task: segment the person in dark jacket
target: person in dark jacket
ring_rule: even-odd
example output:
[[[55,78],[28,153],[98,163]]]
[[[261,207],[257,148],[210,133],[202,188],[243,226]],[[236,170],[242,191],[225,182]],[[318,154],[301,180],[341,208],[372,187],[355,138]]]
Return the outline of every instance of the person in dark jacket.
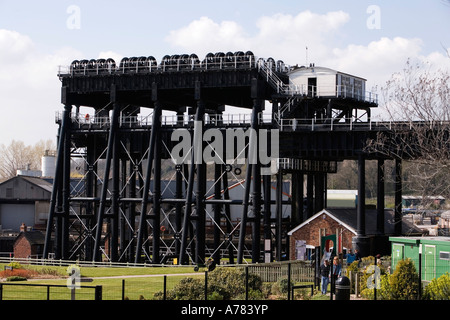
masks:
[[[329,281],[330,269],[330,265],[328,260],[326,259],[324,259],[324,261],[322,265],[320,266],[321,284],[321,290],[322,294],[326,294]]]
[[[335,288],[336,282],[339,277],[341,277],[342,266],[341,265],[338,256],[335,256],[333,259],[333,263],[331,269],[331,277],[333,277],[331,284],[332,286],[331,290],[334,294],[335,291]]]

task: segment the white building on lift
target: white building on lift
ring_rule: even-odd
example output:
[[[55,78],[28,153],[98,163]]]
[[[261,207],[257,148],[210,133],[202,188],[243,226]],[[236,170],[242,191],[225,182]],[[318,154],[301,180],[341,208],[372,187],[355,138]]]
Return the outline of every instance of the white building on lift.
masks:
[[[296,93],[307,95],[311,97],[329,97],[352,98],[361,101],[373,102],[377,103],[377,97],[371,93],[366,91],[366,79],[337,71],[326,67],[316,67],[313,63],[308,67],[303,67],[295,68],[289,73],[290,85]]]

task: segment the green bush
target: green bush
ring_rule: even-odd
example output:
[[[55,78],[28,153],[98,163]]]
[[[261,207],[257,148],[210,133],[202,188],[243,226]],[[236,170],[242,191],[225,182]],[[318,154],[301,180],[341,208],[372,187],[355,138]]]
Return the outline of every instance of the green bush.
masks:
[[[21,264],[19,262],[14,261],[10,262],[7,266],[12,267],[14,269],[21,269],[23,268]]]
[[[447,272],[438,278],[433,279],[426,287],[424,291],[423,299],[430,300],[450,300],[450,274]]]
[[[377,300],[413,300],[418,298],[418,276],[413,260],[409,259],[399,261],[393,274],[389,275],[384,268],[380,266],[380,287],[377,291]],[[368,273],[366,268],[361,277],[360,286],[362,296],[368,299],[374,299],[374,288],[367,288],[367,281],[372,274],[373,276],[373,270]]]
[[[204,284],[203,280],[188,277],[183,279],[171,290],[167,290],[167,300],[204,300]]]
[[[225,300],[229,300],[235,298],[240,295],[245,293],[245,284],[246,278],[244,270],[240,270],[235,268],[230,268],[225,267],[221,268],[217,268],[213,271],[208,273],[208,292],[216,292],[220,294]],[[256,290],[261,291],[262,285],[261,278],[253,274],[249,274],[248,282],[248,286],[249,290]]]
[[[392,300],[412,300],[417,299],[419,286],[418,283],[418,274],[415,267],[414,262],[409,258],[399,261],[393,274],[391,275],[389,283],[390,287],[390,291],[392,295]]]
[[[392,296],[390,284],[389,285],[390,275],[388,274],[382,274],[380,277],[380,287],[377,291],[377,300],[390,300]],[[367,287],[361,291],[361,296],[369,300],[374,300],[374,289],[368,288]]]
[[[11,276],[7,278],[6,281],[26,281],[27,279],[27,278],[20,276]]]
[[[208,299],[215,300],[221,300],[242,299],[245,294],[245,271],[234,268],[220,268],[220,267],[208,273]],[[171,290],[167,290],[166,297],[169,300],[203,300],[205,293],[203,279],[184,278]],[[249,292],[249,298],[255,299],[262,296],[262,282],[259,276],[249,274],[248,284]],[[158,292],[154,295],[154,299],[163,299],[163,292]]]
[[[287,294],[289,289],[289,282],[287,278],[279,278],[276,284],[278,285],[279,291],[282,294]],[[290,286],[291,287],[295,284],[291,281]]]

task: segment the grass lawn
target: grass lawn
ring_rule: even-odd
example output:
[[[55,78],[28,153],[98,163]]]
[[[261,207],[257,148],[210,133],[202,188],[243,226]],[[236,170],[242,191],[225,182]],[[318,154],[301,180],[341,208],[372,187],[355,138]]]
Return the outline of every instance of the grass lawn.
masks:
[[[168,275],[166,284],[168,291],[187,275],[183,275],[169,276],[173,274],[193,273],[188,277],[204,277],[204,273],[200,272],[194,273],[193,266],[175,267],[118,268],[108,267],[81,267],[80,269],[82,278],[113,277],[118,277],[120,278],[102,279],[94,279],[90,282],[82,282],[80,286],[94,286],[101,285],[103,293],[103,300],[118,300],[122,299],[122,291],[124,287],[124,296],[131,300],[135,300],[140,298],[151,299],[156,292],[163,291],[164,275]],[[47,299],[47,287],[3,286],[3,299],[32,299],[43,300]],[[67,283],[67,279],[56,278],[52,279],[35,279],[22,282],[14,282],[18,284],[46,284],[59,285],[63,287],[52,287],[50,290],[50,299],[70,299],[71,290],[66,287]],[[58,274],[62,276],[67,276],[67,267],[25,265],[21,265],[25,268],[40,271],[47,274]],[[75,289],[76,299],[93,299],[94,295],[94,289],[88,288]],[[6,264],[0,264],[0,270],[3,270]],[[141,277],[128,277],[129,276],[143,276]],[[156,275],[149,278],[148,275]]]

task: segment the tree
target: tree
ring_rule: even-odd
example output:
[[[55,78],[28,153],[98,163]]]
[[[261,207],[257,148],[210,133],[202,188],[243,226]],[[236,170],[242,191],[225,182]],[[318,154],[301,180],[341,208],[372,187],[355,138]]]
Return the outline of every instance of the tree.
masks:
[[[450,70],[442,69],[434,70],[431,66],[424,64],[413,65],[409,60],[402,72],[395,73],[382,89],[382,95],[384,102],[383,108],[389,122],[386,124],[391,130],[387,132],[380,132],[375,139],[369,141],[367,149],[373,152],[377,152],[394,158],[411,159],[407,166],[408,170],[408,188],[425,199],[429,196],[439,195],[450,196],[450,188],[450,141]]]
[[[45,150],[55,150],[55,144],[50,140],[45,141],[41,140],[33,146],[26,146],[24,142],[13,140],[8,146],[0,145],[0,180],[2,181],[10,178],[16,176],[17,170],[29,168],[31,170],[39,170],[41,167],[41,158],[44,154]]]

